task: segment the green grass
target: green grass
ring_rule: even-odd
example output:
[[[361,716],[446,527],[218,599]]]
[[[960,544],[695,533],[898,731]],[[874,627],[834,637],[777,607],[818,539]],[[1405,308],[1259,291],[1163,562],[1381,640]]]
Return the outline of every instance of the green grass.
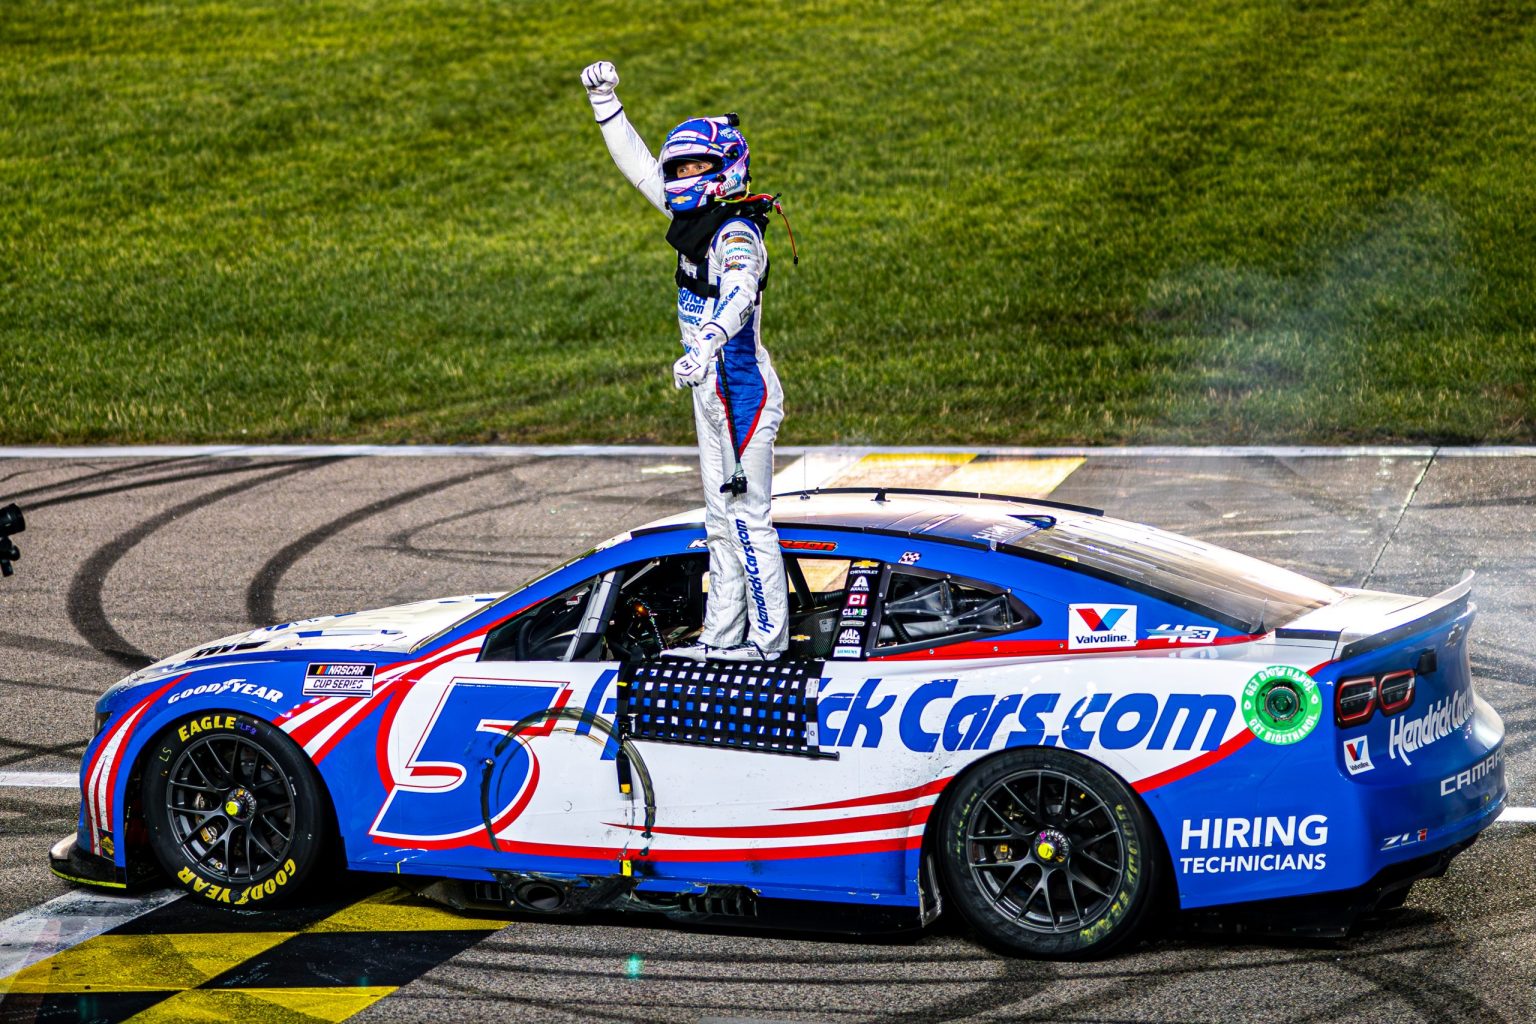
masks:
[[[0,443],[134,441],[691,441],[692,419],[667,372],[677,348],[664,222],[623,181],[607,156],[576,76],[590,59],[615,60],[630,115],[652,146],[682,117],[737,108],[754,148],[757,187],[783,192],[805,257],[794,269],[778,227],[764,333],[789,395],[783,443],[1536,442],[1536,4],[1194,0],[1190,2],[645,4],[299,2],[53,3],[7,0],[0,28]]]

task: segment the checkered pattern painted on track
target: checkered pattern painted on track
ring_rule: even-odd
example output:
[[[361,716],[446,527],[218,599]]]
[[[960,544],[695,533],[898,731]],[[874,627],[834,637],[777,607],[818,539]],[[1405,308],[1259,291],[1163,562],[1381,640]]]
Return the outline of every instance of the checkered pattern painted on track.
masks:
[[[0,1023],[81,1022],[154,1024],[206,1020],[236,1020],[278,1024],[294,1021],[343,1021],[506,925],[507,917],[457,913],[393,886],[367,895],[284,910],[239,915],[178,899],[0,979]]]

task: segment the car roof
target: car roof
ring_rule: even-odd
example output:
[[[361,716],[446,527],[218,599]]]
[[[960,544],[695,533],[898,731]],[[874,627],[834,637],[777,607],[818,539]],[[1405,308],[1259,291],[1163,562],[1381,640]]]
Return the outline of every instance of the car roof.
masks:
[[[849,530],[992,547],[1013,544],[1042,529],[1055,525],[1062,517],[1101,516],[1101,511],[1047,500],[991,494],[888,487],[823,489],[775,494],[771,513],[778,528],[815,528]],[[702,528],[705,511],[701,508],[654,521],[631,532],[636,536],[675,529]]]
[[[1261,633],[1343,597],[1339,591],[1287,569],[1201,541],[1142,524],[1106,517],[1098,510],[1035,498],[889,487],[815,490],[774,495],[773,518],[777,527],[853,531],[1000,551],[1109,581],[1202,613],[1247,633]],[[703,509],[655,521],[628,536],[677,530],[702,531]]]

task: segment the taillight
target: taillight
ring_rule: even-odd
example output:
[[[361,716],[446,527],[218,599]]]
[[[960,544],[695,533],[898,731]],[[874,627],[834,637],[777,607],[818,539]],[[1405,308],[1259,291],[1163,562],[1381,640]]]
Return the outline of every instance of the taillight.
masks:
[[[1359,724],[1368,720],[1376,708],[1377,700],[1377,684],[1374,677],[1341,681],[1336,688],[1336,724],[1347,726]]]
[[[1378,685],[1380,707],[1383,715],[1390,715],[1403,710],[1412,704],[1415,694],[1415,675],[1413,671],[1405,670],[1384,675]]]
[[[1416,692],[1415,673],[1411,670],[1402,670],[1375,677],[1364,677],[1340,681],[1335,687],[1335,720],[1339,726],[1355,726],[1367,722],[1378,708],[1383,715],[1392,715],[1407,709],[1413,702]]]

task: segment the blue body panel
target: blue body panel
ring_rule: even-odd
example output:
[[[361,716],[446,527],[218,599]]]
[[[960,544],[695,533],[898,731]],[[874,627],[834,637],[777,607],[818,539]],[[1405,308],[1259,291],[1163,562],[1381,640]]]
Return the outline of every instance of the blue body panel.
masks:
[[[1252,738],[1184,747],[1193,759],[1179,775],[1136,784],[1167,845],[1182,906],[1197,907],[1347,889],[1366,884],[1385,867],[1455,845],[1488,826],[1503,806],[1502,721],[1473,693],[1465,638],[1475,612],[1469,608],[1456,619],[1340,662],[1307,666],[1322,695],[1325,717],[1305,740],[1283,747]],[[594,552],[461,621],[410,655],[338,649],[218,654],[181,672],[115,688],[98,705],[118,723],[137,714],[131,726],[102,730],[85,752],[85,783],[110,737],[116,768],[101,780],[110,795],[111,825],[100,831],[122,835],[133,766],[159,732],[200,716],[237,712],[279,724],[317,699],[303,696],[307,665],[326,661],[373,664],[380,673],[429,651],[447,650],[521,611],[608,570],[651,558],[695,550],[703,528],[681,527],[646,532]],[[987,638],[1000,647],[1061,642],[1071,605],[1135,603],[1143,631],[1164,624],[1209,628],[1234,650],[1259,641],[1210,616],[1094,576],[972,543],[982,520],[936,515],[896,536],[891,523],[843,519],[831,527],[783,525],[781,539],[837,545],[826,556],[907,564],[1008,587],[1041,618],[1039,626]],[[612,850],[492,850],[483,837],[439,847],[381,842],[371,832],[390,794],[381,773],[381,734],[394,705],[386,700],[356,719],[319,761],[319,771],[332,796],[348,862],[355,869],[485,880],[495,868],[574,876],[614,874],[618,863]],[[846,852],[739,860],[629,859],[644,889],[676,892],[709,883],[746,885],[769,897],[917,907],[919,850],[915,844],[865,851],[852,844]],[[1413,705],[1394,716],[1377,714],[1357,729],[1340,729],[1332,720],[1334,685],[1341,679],[1414,668],[1433,650],[1437,668],[1420,675]],[[852,697],[847,689],[828,692],[819,706],[822,741],[867,774],[870,792],[879,792],[882,747],[843,731]],[[570,706],[608,715],[613,711],[612,674],[576,689]],[[469,726],[449,762],[473,766],[494,751],[497,737]],[[885,718],[883,737],[904,754],[922,750],[923,731],[902,728],[900,700]],[[513,719],[544,693],[531,685],[493,691]],[[512,804],[530,771],[524,766],[506,770],[492,802]],[[933,784],[967,764],[930,745]],[[1363,739],[1372,766],[1353,773],[1347,769],[1346,744]],[[1034,742],[1073,750],[1069,734],[1057,731]],[[1000,734],[1024,735],[1027,722],[1013,702],[1007,713],[1021,715]],[[1134,687],[1141,660],[1127,659],[1123,687]],[[1110,695],[1099,704],[1079,702],[1085,715],[1112,711]],[[886,664],[876,659],[863,666],[868,680],[879,680]],[[107,855],[125,866],[128,845],[119,841]],[[82,807],[81,844],[96,841]],[[1019,519],[1018,537],[1041,528],[1040,523]],[[915,689],[931,681],[905,663]],[[911,783],[904,778],[884,787],[895,791]],[[497,712],[480,704],[475,715]]]

